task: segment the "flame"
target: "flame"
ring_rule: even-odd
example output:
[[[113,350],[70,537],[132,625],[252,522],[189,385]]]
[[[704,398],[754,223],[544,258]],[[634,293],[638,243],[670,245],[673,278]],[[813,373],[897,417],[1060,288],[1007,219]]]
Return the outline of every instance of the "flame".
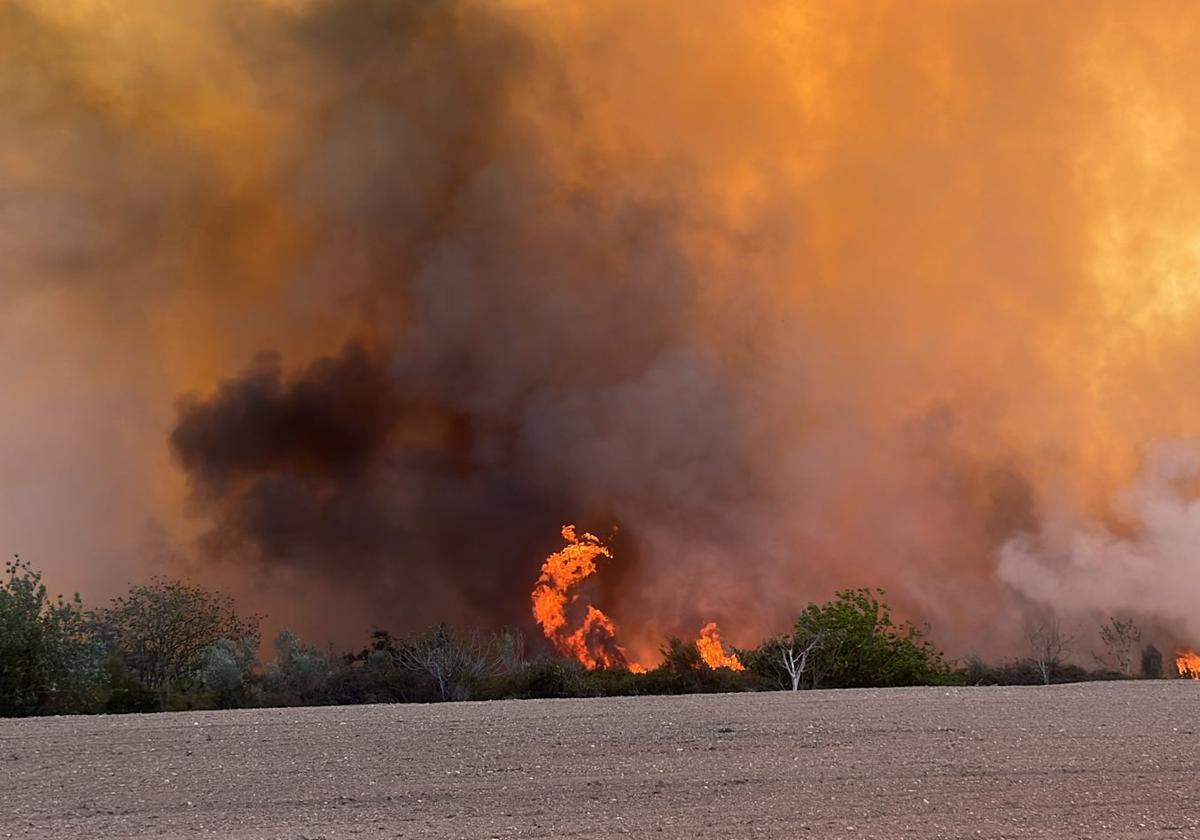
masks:
[[[705,663],[712,669],[723,668],[728,668],[734,671],[744,671],[745,667],[735,654],[725,654],[716,622],[710,622],[700,629],[700,635],[696,644]]]
[[[1188,679],[1200,680],[1200,655],[1191,649],[1178,652],[1176,656],[1176,667],[1179,677]]]
[[[575,659],[589,669],[604,668],[626,668],[640,674],[646,670],[636,663],[630,663],[624,649],[616,641],[616,626],[602,610],[589,603],[581,624],[571,632],[568,628],[567,608],[579,598],[572,590],[596,571],[596,562],[599,557],[612,557],[610,550],[595,535],[586,532],[578,536],[573,525],[564,525],[562,535],[567,544],[563,549],[547,557],[541,568],[541,574],[531,594],[533,615],[547,637],[561,654]]]
[[[617,629],[611,618],[597,607],[589,603],[581,623],[571,631],[567,609],[579,599],[576,587],[596,572],[598,557],[612,558],[611,550],[596,536],[586,531],[580,536],[573,525],[564,525],[560,533],[567,544],[560,550],[548,556],[542,565],[540,576],[531,593],[532,610],[535,620],[559,653],[574,659],[589,669],[627,669],[634,673],[646,673],[647,667],[629,660],[624,648],[617,643]],[[716,622],[710,622],[701,628],[696,644],[704,662],[712,669],[725,668],[743,672],[745,668],[735,654],[725,652]]]

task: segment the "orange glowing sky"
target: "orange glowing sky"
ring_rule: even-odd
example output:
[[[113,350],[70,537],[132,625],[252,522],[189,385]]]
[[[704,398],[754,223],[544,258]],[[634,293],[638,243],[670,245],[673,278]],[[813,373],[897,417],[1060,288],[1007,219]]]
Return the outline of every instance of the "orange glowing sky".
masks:
[[[1133,612],[1175,636],[1200,639],[1200,572],[1186,551],[1200,525],[1187,485],[1196,473],[1200,325],[1200,51],[1193,49],[1200,9],[1190,3],[896,2],[437,2],[427,17],[346,0],[162,3],[146,0],[9,0],[0,3],[0,468],[0,538],[46,571],[52,585],[101,599],[150,570],[190,570],[291,622],[328,632],[313,603],[355,604],[358,596],[277,563],[269,580],[206,558],[196,541],[226,509],[198,501],[167,443],[182,394],[207,395],[262,350],[277,351],[291,371],[355,338],[452,401],[403,433],[443,440],[445,416],[500,429],[533,452],[532,485],[572,488],[570,520],[618,521],[639,546],[609,603],[638,658],[666,632],[690,633],[712,618],[735,644],[785,624],[803,602],[847,585],[883,585],[902,611],[971,646],[1014,645],[1023,613],[1049,607],[1088,616]],[[478,618],[478,607],[435,569],[419,579],[442,594],[421,599],[456,618]],[[554,538],[525,561],[529,587]]]

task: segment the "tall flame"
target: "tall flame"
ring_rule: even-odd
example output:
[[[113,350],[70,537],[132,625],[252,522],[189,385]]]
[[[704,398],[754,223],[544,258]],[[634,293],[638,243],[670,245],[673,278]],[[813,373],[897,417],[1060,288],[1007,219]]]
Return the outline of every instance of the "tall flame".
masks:
[[[735,654],[725,652],[716,622],[710,622],[700,629],[700,636],[696,644],[705,663],[711,668],[728,668],[735,671],[744,671],[745,667]]]
[[[605,613],[589,603],[581,624],[573,630],[569,629],[568,606],[578,600],[578,593],[573,591],[580,583],[595,573],[597,557],[612,557],[610,550],[595,535],[586,532],[578,536],[573,525],[564,525],[562,535],[567,544],[563,549],[547,557],[541,568],[541,574],[531,594],[533,615],[547,637],[561,654],[575,659],[589,669],[604,668],[626,668],[638,672],[645,670],[635,663],[630,663],[623,647],[616,643],[616,626]]]
[[[548,556],[542,565],[540,576],[531,593],[532,609],[535,620],[559,653],[574,659],[589,669],[607,669],[626,668],[635,673],[645,673],[646,667],[629,660],[624,648],[617,643],[617,629],[610,617],[590,602],[580,624],[572,630],[567,608],[580,599],[576,587],[597,571],[597,560],[601,557],[612,558],[611,550],[596,536],[586,531],[580,536],[573,525],[564,525],[561,532],[567,544],[560,550]],[[716,622],[710,622],[701,628],[696,644],[704,663],[711,669],[725,668],[743,672],[746,668],[735,654],[725,652]]]
[[[1200,680],[1200,655],[1191,649],[1179,651],[1176,656],[1176,667],[1178,675],[1182,678]]]

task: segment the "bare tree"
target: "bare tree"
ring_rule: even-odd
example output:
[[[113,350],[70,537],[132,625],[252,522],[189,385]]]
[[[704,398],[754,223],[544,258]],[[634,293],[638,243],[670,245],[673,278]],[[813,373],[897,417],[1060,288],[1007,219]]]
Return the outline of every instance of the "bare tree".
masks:
[[[820,634],[811,638],[806,645],[801,648],[797,643],[795,634],[782,638],[780,643],[783,666],[789,678],[792,691],[798,691],[801,679],[808,667],[809,656],[820,644],[823,638]]]
[[[484,678],[502,672],[504,665],[495,636],[485,636],[476,631],[462,633],[442,624],[402,645],[397,652],[397,661],[400,667],[426,675],[432,680],[441,700],[468,700],[475,686]]]
[[[515,628],[506,628],[494,636],[496,655],[501,672],[511,674],[521,669],[525,663],[525,640],[523,634]]]
[[[1133,673],[1133,659],[1135,650],[1141,639],[1141,633],[1132,618],[1124,620],[1111,616],[1109,621],[1100,627],[1100,636],[1106,648],[1107,658],[1094,657],[1107,667],[1111,664],[1115,664],[1115,669],[1123,675],[1131,677]]]
[[[1055,614],[1039,620],[1031,622],[1027,625],[1026,636],[1031,652],[1031,658],[1038,669],[1044,684],[1048,685],[1053,674],[1071,648],[1075,637],[1065,632]]]

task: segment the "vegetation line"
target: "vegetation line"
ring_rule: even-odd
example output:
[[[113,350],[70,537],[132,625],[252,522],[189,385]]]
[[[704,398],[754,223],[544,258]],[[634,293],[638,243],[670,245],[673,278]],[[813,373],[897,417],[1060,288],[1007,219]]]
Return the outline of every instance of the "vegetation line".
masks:
[[[881,590],[845,589],[828,602],[807,604],[789,631],[727,657],[739,667],[710,667],[697,644],[670,637],[662,645],[662,664],[641,674],[622,669],[587,669],[575,661],[544,654],[527,657],[522,633],[511,629],[495,633],[440,626],[401,639],[378,629],[361,651],[339,654],[323,652],[284,630],[274,641],[272,658],[258,662],[260,619],[237,614],[232,599],[189,583],[164,578],[137,585],[102,609],[86,610],[79,596],[50,598],[38,572],[19,558],[7,564],[0,588],[0,716],[103,712],[112,713],[219,708],[521,698],[577,697],[853,687],[970,684],[1028,684],[1131,677],[1139,633],[1132,621],[1112,619],[1099,632],[1106,649],[1097,671],[1064,664],[1072,639],[1053,621],[1030,629],[1030,656],[994,667],[975,657],[952,664],[925,638],[925,631],[908,622],[895,622]],[[1152,645],[1141,650],[1141,676],[1162,677],[1163,657]]]

